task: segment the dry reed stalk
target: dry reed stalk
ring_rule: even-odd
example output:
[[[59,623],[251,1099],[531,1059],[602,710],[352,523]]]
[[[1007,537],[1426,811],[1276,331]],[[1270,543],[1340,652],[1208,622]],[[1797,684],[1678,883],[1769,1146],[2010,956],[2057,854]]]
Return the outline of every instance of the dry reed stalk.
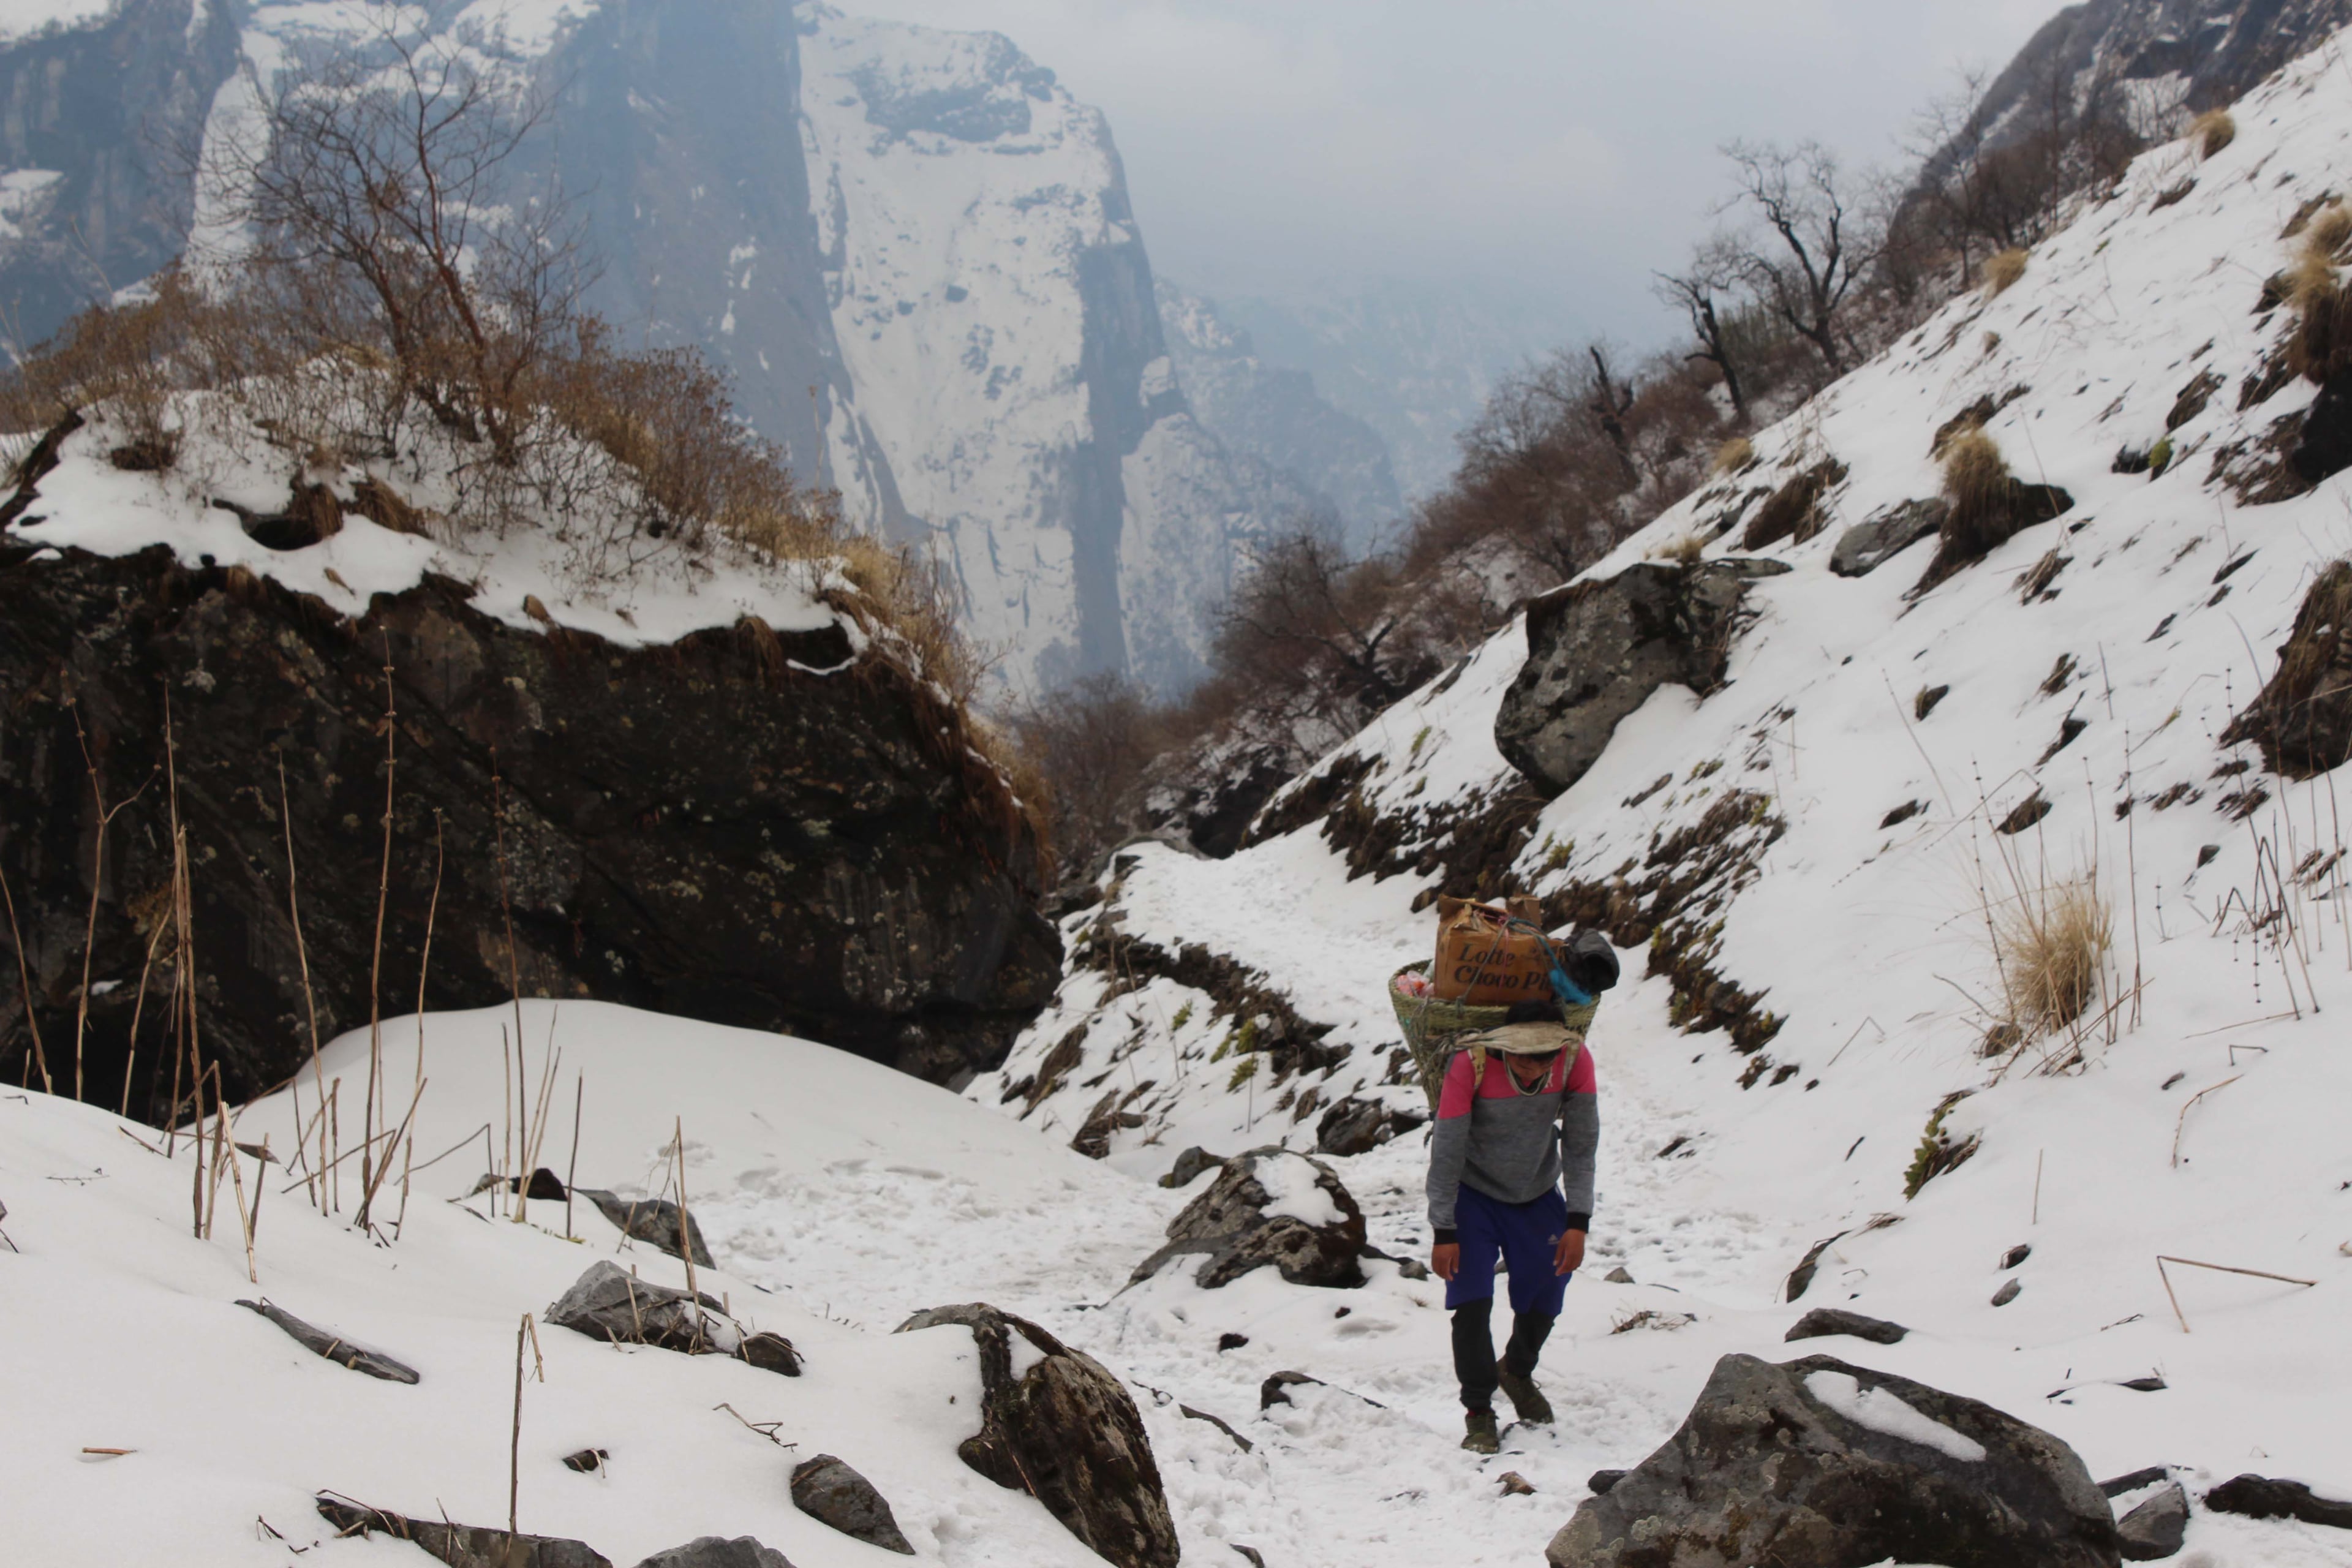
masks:
[[[2171,1264],[2289,1284],[2303,1288],[2316,1288],[2317,1281],[2259,1270],[2213,1264],[2159,1254],[2157,1263],[2169,1299],[2185,1334],[2190,1331],[2172,1287],[2166,1266]]]
[[[523,1151],[515,1216],[515,1223],[523,1223],[527,1216],[530,1185],[540,1166],[554,1089],[560,1074],[562,1051],[554,1042],[558,1009],[551,1011],[549,1047],[543,1063],[541,1085],[533,1103],[532,1133]]]
[[[427,1081],[420,1079],[414,1092],[411,1105],[398,1128],[391,1131],[383,1152],[383,1157],[374,1173],[373,1183],[363,1191],[362,1203],[355,1225],[364,1232],[371,1228],[368,1217],[375,1196],[389,1176],[392,1152],[407,1133]],[[363,1158],[363,1171],[367,1163]]]
[[[106,805],[101,775],[92,753],[79,715],[78,703],[69,695],[67,701],[90,781],[98,813],[93,856],[91,891],[87,918],[80,991],[77,1010],[74,1058],[75,1100],[79,1102],[84,1100],[84,1047],[89,1009],[91,965],[94,950],[95,921],[100,904],[103,875],[103,854],[106,834],[114,816],[136,802],[147,785],[110,809]]]
[[[311,1062],[322,1111],[326,1102],[327,1091],[323,1072],[320,1038],[316,1005],[299,906],[299,889],[290,815],[290,798],[287,786],[283,752],[278,757],[281,788],[281,822],[288,860],[289,914],[296,940],[299,972],[304,990],[311,1047]],[[322,1172],[331,1162],[325,1138],[329,1130],[322,1116],[319,1130],[321,1139],[317,1164]],[[324,1213],[324,1189],[319,1194],[319,1205]]]
[[[425,1047],[425,1006],[431,950],[446,861],[444,822],[437,811],[436,815],[436,872],[421,956],[416,1010],[418,1031],[418,1044],[415,1065],[416,1088],[420,1095],[425,1080],[423,1063]],[[394,1235],[396,1240],[403,1229],[409,1195],[414,1148],[412,1135],[404,1150],[400,1210],[395,1219]]]
[[[136,1043],[152,971],[165,927],[160,919],[151,940],[143,963],[128,1037],[123,1089],[120,1115],[127,1121],[136,1053]]]
[[[249,1215],[246,1202],[237,1148],[231,1139],[226,1152],[226,1159],[234,1186],[234,1195],[248,1269],[249,1282],[257,1285],[257,1267],[255,1251],[255,1225],[257,1213],[257,1191],[255,1211]],[[257,1188],[261,1184],[260,1173],[257,1169]]]
[[[544,1383],[543,1355],[540,1350],[531,1314],[524,1313],[518,1330],[513,1418],[510,1440],[509,1512],[509,1546],[519,1540],[519,1475],[520,1427],[524,1382],[524,1352],[527,1342],[531,1349],[540,1382]]]
[[[511,902],[503,831],[504,816],[502,774],[499,771],[493,747],[494,829],[499,884],[509,973],[510,999],[514,1014],[516,1051],[520,1054],[524,1037],[520,1003],[519,963],[511,913]],[[511,1124],[507,1156],[510,1172],[513,1151]],[[509,1111],[509,1122],[514,1110],[510,1100]]]
[[[331,1175],[332,1184],[330,1195],[332,1212],[340,1213],[340,1168],[342,1158],[340,1149],[340,1076],[332,1081],[329,1091],[328,1112],[328,1130],[336,1153],[333,1163],[321,1172],[322,1182]]]
[[[513,1080],[512,1050],[505,1026],[501,1024],[501,1058],[503,1100],[502,1113],[503,1149],[496,1173],[501,1185],[505,1178],[511,1173],[513,1160],[513,1104],[515,1093]],[[491,1211],[494,1217],[498,1214],[499,1202],[499,1185],[494,1185],[491,1194]]]
[[[2190,1110],[2206,1096],[2240,1080],[2244,1075],[2238,1075],[2202,1089],[2189,1099],[2177,1117],[2175,1139],[2173,1142],[2170,1163],[2176,1170],[2181,1163],[2181,1144],[2185,1131],[2186,1117]]]
[[[394,833],[396,777],[396,697],[394,668],[387,631],[383,634],[385,662],[383,668],[385,687],[386,710],[383,725],[386,743],[386,797],[383,816],[378,905],[375,917],[371,976],[370,1056],[363,1114],[362,1166],[362,1203],[355,1222],[363,1232],[369,1228],[368,1201],[377,1188],[370,1169],[375,1126],[375,1109],[382,1079],[381,985],[383,950]]]
[[[677,1182],[680,1255],[684,1264],[688,1298],[694,1302],[696,1330],[695,1342],[698,1349],[702,1335],[702,1320],[692,1251],[685,1177],[686,1170],[681,1118],[674,1121],[674,1143],[677,1163]]]
[[[581,1112],[584,1089],[584,1074],[575,1078],[575,1114],[570,1157],[568,1162],[565,1184],[566,1207],[566,1240],[572,1240],[572,1196],[576,1176],[576,1163],[581,1124]]]
[[[53,1093],[53,1086],[38,1029],[24,944],[13,900],[4,869],[0,869],[0,900],[5,900],[16,956],[26,1020],[31,1041],[30,1062],[37,1064],[43,1081],[43,1093]]]

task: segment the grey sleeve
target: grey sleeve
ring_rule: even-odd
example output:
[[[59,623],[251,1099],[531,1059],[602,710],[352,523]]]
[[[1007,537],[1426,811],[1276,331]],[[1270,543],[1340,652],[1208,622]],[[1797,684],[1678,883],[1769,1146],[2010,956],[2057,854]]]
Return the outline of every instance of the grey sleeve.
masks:
[[[1593,1206],[1596,1159],[1600,1132],[1597,1093],[1570,1093],[1563,1099],[1561,1138],[1562,1188],[1570,1215],[1590,1216]]]
[[[1438,1120],[1433,1125],[1427,1187],[1428,1213],[1437,1241],[1449,1241],[1455,1224],[1456,1199],[1469,1142],[1472,1117],[1465,1115]]]

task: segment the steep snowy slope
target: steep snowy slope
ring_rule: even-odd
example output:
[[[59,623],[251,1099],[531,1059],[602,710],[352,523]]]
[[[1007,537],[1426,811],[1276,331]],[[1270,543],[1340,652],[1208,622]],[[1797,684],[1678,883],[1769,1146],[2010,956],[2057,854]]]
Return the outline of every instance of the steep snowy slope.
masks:
[[[2352,1153],[2339,1125],[2351,1084],[2330,1016],[2352,1004],[2335,785],[2268,775],[2254,747],[2218,742],[2262,686],[2317,569],[2352,547],[2352,480],[2255,505],[2315,391],[2273,371],[2288,313],[2259,300],[2294,248],[2281,234],[2332,188],[2352,134],[2352,92],[2336,40],[2239,107],[2237,142],[2207,163],[2179,144],[2154,151],[1998,298],[1969,297],[1757,443],[1757,465],[1717,480],[1587,574],[1599,584],[1652,557],[1733,557],[1761,500],[1833,459],[1819,533],[1759,549],[1790,571],[1752,584],[1724,682],[1705,698],[1667,684],[1622,721],[1592,770],[1546,802],[1501,758],[1493,731],[1528,646],[1517,626],[1328,759],[1268,808],[1255,847],[1221,864],[1141,845],[1119,858],[1107,903],[1068,921],[1078,956],[1058,1006],[971,1096],[1143,1173],[1165,1170],[1180,1148],[1397,1137],[1348,1164],[1383,1246],[1420,1248],[1421,1097],[1404,1084],[1385,977],[1430,950],[1433,891],[1534,890],[1561,926],[1599,922],[1620,942],[1635,984],[1609,1002],[1596,1033],[1606,1128],[1596,1253],[1644,1288],[1581,1281],[1570,1297],[1591,1320],[1650,1308],[1698,1316],[1691,1329],[1581,1340],[1562,1357],[1571,1431],[1611,1431],[1624,1462],[1666,1434],[1719,1350],[1777,1348],[1791,1269],[1828,1237],[1806,1305],[1849,1303],[1921,1331],[1874,1361],[2003,1405],[2074,1441],[2100,1475],[2158,1461],[2294,1476],[2352,1493],[2352,1448],[2335,1406],[2352,1269]],[[2073,507],[1919,595],[1932,538],[1858,579],[1829,570],[1844,529],[1937,490],[1937,433],[1972,405],[2021,479],[2071,491]],[[1987,922],[2094,874],[2115,933],[2097,998],[2082,1026],[2017,1046],[1988,1033],[2004,1009]],[[2352,1562],[2352,1540],[2200,1519],[2199,1540],[2234,1561],[2233,1531],[2264,1562]],[[2173,1267],[2176,1316],[2159,1254],[2316,1281],[2309,1287]],[[1921,1147],[1974,1154],[1923,1185],[1910,1180]],[[1433,1362],[1414,1386],[1433,1424],[1444,1393]],[[2111,1384],[2155,1373],[2170,1387],[2144,1394]]]

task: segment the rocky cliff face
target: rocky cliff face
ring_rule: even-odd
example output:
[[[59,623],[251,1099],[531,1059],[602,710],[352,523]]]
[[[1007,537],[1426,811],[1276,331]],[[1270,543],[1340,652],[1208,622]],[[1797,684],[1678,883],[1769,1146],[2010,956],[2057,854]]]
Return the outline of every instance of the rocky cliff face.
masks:
[[[73,312],[156,269],[177,255],[185,238],[191,202],[177,154],[196,142],[217,90],[237,68],[240,34],[230,11],[202,0],[124,0],[106,7],[58,2],[54,26],[34,26],[39,7],[12,7],[8,28],[0,29],[0,298],[7,305],[11,336],[36,342]]]
[[[433,28],[504,27],[496,67],[557,89],[547,149],[587,218],[586,249],[603,264],[598,303],[632,335],[701,347],[732,373],[745,414],[871,531],[936,550],[964,597],[971,634],[1004,654],[999,669],[1016,690],[1107,669],[1174,690],[1199,672],[1213,610],[1227,595],[1238,543],[1317,500],[1311,478],[1228,448],[1193,416],[1164,341],[1152,274],[1108,124],[1003,37],[866,21],[793,0],[594,0],[522,6],[478,0],[432,10]],[[177,161],[150,150],[199,143],[206,125],[289,60],[357,37],[357,16],[286,0],[131,0],[108,11],[72,0],[34,0],[55,26],[0,47],[0,289],[35,342],[95,296],[143,277],[180,249],[193,204]]]
[[[802,1034],[945,1081],[995,1061],[1055,984],[1059,939],[1036,912],[1037,847],[1000,781],[943,734],[941,712],[883,665],[856,658],[840,626],[780,635],[753,621],[652,647],[622,648],[580,633],[520,631],[469,605],[467,587],[436,577],[353,618],[240,569],[184,569],[163,549],[115,559],[10,542],[0,552],[0,851],[23,935],[32,1009],[60,1089],[70,1086],[87,920],[95,920],[85,1072],[91,1098],[160,1118],[171,1106],[173,783],[188,849],[201,1049],[235,1100],[283,1079],[307,1060],[311,1037],[305,963],[321,1038],[368,1023],[388,785],[394,836],[381,963],[387,1011],[493,1006],[509,994],[508,906],[523,994],[629,1002],[684,1016]],[[24,994],[13,974],[0,1015],[7,1079],[26,1077]],[[100,849],[91,763],[114,816]],[[302,923],[289,913],[289,836]]]
[[[2102,72],[2121,81],[2170,89],[2194,111],[2230,103],[2352,19],[2352,4],[2345,0],[2086,0],[2053,17],[1990,87],[1986,108],[1993,122],[2032,104],[2053,79],[2079,80]]]

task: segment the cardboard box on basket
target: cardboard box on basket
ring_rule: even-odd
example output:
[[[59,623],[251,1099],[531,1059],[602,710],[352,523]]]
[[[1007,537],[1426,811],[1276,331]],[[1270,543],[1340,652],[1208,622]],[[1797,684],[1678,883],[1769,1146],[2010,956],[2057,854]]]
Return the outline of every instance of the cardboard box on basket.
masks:
[[[1439,900],[1439,941],[1430,977],[1437,998],[1482,1006],[1504,1006],[1551,997],[1549,976],[1552,962],[1542,937],[1542,915],[1539,902],[1531,897],[1513,896],[1502,910],[1452,897]]]

